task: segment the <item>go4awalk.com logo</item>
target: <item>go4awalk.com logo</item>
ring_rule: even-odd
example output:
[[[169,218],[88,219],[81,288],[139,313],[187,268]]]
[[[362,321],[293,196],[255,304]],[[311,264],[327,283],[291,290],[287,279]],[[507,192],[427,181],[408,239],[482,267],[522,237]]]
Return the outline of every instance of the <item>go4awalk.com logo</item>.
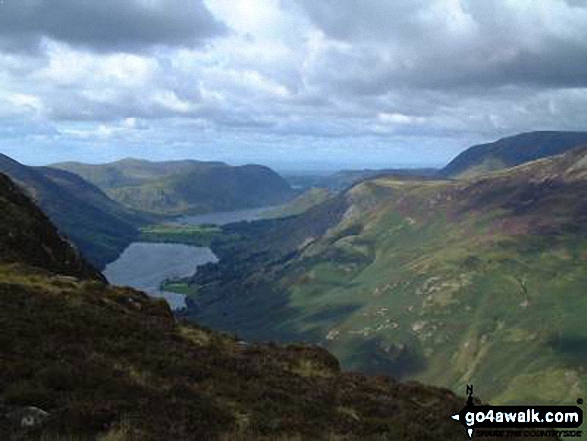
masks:
[[[473,386],[467,386],[468,401],[465,407],[458,413],[450,417],[464,426],[469,438],[478,437],[527,437],[531,438],[544,437],[582,437],[582,431],[578,429],[583,422],[583,413],[581,408],[577,406],[497,406],[475,405],[473,395]],[[576,403],[580,405],[584,402],[580,399]]]

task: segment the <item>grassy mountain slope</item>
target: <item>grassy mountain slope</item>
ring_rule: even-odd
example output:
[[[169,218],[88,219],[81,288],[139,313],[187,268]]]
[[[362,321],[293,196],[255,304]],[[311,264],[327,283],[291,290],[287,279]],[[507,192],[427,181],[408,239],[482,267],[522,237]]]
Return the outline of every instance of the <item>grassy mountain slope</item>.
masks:
[[[360,181],[380,176],[390,175],[412,177],[430,177],[436,175],[439,170],[434,168],[409,168],[401,169],[370,169],[342,170],[328,175],[316,174],[296,174],[293,172],[284,176],[292,186],[306,189],[311,188],[326,188],[332,191],[337,192],[345,190]]]
[[[537,132],[523,133],[515,136],[504,138],[492,143],[473,146],[462,153],[441,170],[440,175],[447,177],[463,177],[477,175],[487,172],[514,166],[541,158],[563,153],[581,145],[587,145],[587,132],[572,132],[541,131]]]
[[[573,402],[587,392],[586,350],[587,271],[587,154],[583,149],[465,181],[425,181],[384,178],[363,182],[336,198],[336,209],[317,206],[298,217],[259,224],[230,226],[228,233],[241,240],[226,247],[220,242],[212,245],[221,262],[204,267],[193,279],[189,316],[207,325],[235,331],[250,339],[291,339],[301,335],[332,350],[346,368],[416,379],[459,390],[467,383],[474,383],[479,393],[498,402]],[[309,231],[313,215],[324,221],[322,231]]]
[[[92,165],[73,163],[56,164],[54,167],[76,173],[103,189],[113,199],[130,208],[154,214],[169,216],[241,209],[282,203],[292,198],[295,194],[287,182],[269,168],[255,165],[232,167],[223,163],[213,162],[185,161],[155,162],[129,159],[109,164]]]
[[[105,164],[87,164],[76,162],[65,162],[52,165],[52,167],[68,171],[76,174],[104,190],[130,186],[137,186],[149,181],[178,174],[186,173],[198,167],[220,166],[225,164],[218,162],[206,162],[190,160],[153,162],[142,160],[128,158],[116,162]]]
[[[111,200],[99,189],[75,175],[68,172],[42,167],[27,167],[3,155],[0,155],[0,171],[8,175],[26,190],[58,227],[63,234],[67,235],[83,254],[95,265],[100,268],[117,257],[138,235],[137,225],[143,222],[143,218]]]
[[[0,197],[4,209],[0,215],[0,330],[0,438],[4,440],[159,440],[406,440],[464,440],[463,428],[447,417],[461,408],[464,401],[447,390],[340,372],[338,361],[323,349],[301,345],[248,344],[175,319],[166,303],[134,290],[111,287],[60,238],[48,220],[10,180],[0,174]],[[26,418],[35,415],[32,426]]]
[[[432,168],[416,168],[412,169],[408,168],[402,169],[383,169],[345,170],[339,171],[324,178],[322,185],[335,191],[345,190],[359,182],[368,179],[372,179],[377,177],[389,175],[407,177],[419,177],[424,178],[434,176],[439,170]]]
[[[323,202],[327,199],[332,196],[331,191],[325,188],[311,188],[282,206],[266,212],[261,217],[267,219],[272,218],[277,218],[298,215]]]

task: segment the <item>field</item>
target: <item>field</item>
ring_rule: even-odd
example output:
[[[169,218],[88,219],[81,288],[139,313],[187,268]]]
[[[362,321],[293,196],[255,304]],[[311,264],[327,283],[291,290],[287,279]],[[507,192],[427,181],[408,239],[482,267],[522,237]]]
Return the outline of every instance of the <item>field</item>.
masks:
[[[206,247],[210,246],[211,242],[221,234],[221,229],[213,225],[191,225],[169,224],[158,224],[140,228],[139,241],[150,242],[177,243],[196,246]]]

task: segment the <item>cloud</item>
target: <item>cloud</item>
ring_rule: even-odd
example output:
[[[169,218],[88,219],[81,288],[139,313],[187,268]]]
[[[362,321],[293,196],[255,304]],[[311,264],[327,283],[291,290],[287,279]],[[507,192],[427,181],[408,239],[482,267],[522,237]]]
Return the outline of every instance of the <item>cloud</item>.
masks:
[[[576,0],[405,0],[393,2],[388,0],[183,0],[165,1],[7,0],[0,8],[0,147],[4,136],[17,151],[35,143],[35,152],[42,151],[42,142],[53,142],[52,155],[63,146],[66,153],[102,148],[105,156],[132,155],[139,151],[180,152],[210,159],[240,159],[313,160],[388,166],[398,163],[440,164],[469,145],[529,130],[586,130],[587,119],[587,3]]]
[[[406,87],[435,89],[497,87],[514,84],[554,87],[570,87],[587,86],[587,78],[583,73],[587,68],[587,5],[583,2],[566,2],[562,0],[520,1],[504,0],[481,1],[463,0],[408,0],[400,2],[391,2],[384,0],[339,2],[334,0],[296,0],[313,22],[326,35],[322,56],[317,59],[315,76],[332,74],[332,87],[364,94],[381,93],[387,89]],[[346,62],[344,71],[336,68]]]
[[[193,46],[200,45],[209,38],[227,33],[227,27],[214,17],[200,0],[98,0],[6,0],[0,7],[0,46],[6,51],[33,51],[38,50],[43,37],[81,47],[103,52],[118,51],[137,51],[157,45],[174,46]]]

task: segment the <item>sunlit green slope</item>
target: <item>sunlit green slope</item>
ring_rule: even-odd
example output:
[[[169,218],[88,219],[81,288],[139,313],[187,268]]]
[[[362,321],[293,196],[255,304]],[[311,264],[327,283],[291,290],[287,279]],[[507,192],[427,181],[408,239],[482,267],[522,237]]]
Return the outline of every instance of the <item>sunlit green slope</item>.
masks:
[[[300,217],[253,227],[230,227],[228,232],[240,234],[241,244],[226,246],[216,242],[215,251],[222,259],[220,265],[208,265],[192,281],[191,316],[208,325],[239,332],[247,338],[295,339],[298,335],[326,346],[336,354],[347,368],[417,379],[459,390],[467,383],[474,383],[480,395],[499,402],[574,401],[587,392],[587,292],[587,156],[584,150],[537,161],[473,179],[458,181],[422,181],[381,178],[361,183],[341,196],[338,207],[316,207]],[[310,231],[311,216],[320,216],[320,209],[332,216],[322,231]]]
[[[289,345],[247,343],[176,319],[165,302],[132,289],[109,286],[102,275],[85,262],[19,187],[0,173],[0,407],[0,439],[4,441],[97,441],[101,440],[182,441],[203,440],[218,441],[379,440],[427,441],[464,439],[464,429],[447,416],[460,410],[465,400],[447,390],[414,383],[402,384],[390,379],[342,372],[336,359],[324,349],[301,344]]]

